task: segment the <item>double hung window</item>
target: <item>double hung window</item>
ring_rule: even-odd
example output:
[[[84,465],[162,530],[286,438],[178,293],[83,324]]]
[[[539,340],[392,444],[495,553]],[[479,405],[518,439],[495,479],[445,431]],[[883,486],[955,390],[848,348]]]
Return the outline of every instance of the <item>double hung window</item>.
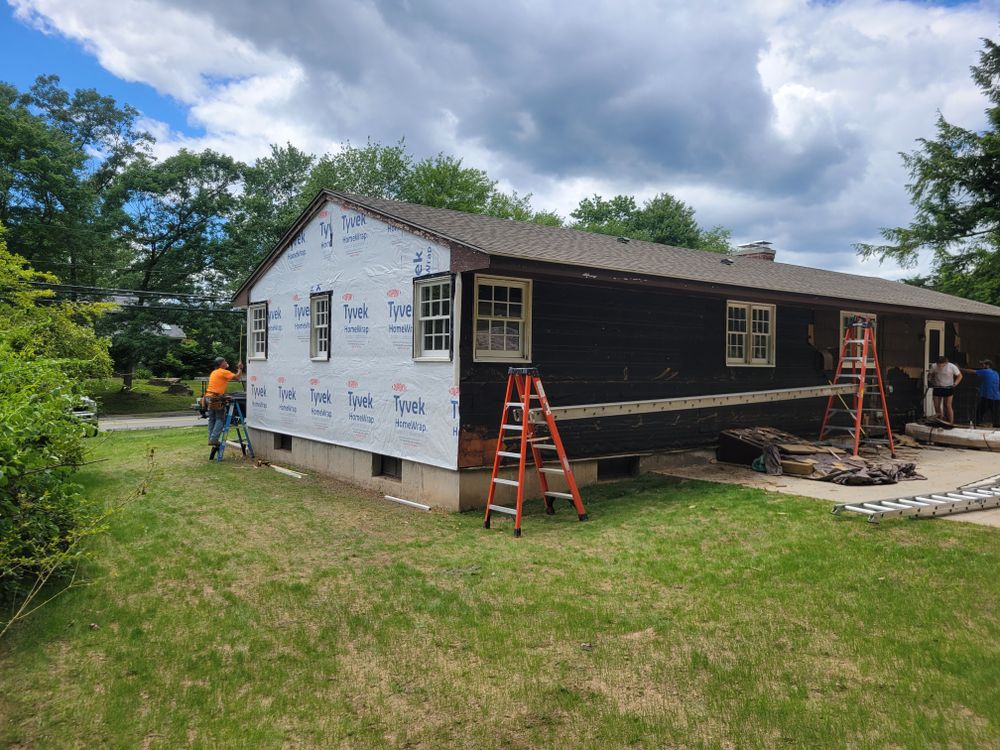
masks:
[[[414,357],[418,359],[431,360],[447,360],[451,359],[452,341],[452,290],[451,275],[414,280],[415,315],[414,338]]]
[[[267,335],[268,313],[267,302],[250,304],[248,310],[248,328],[249,332],[248,341],[248,359],[267,359]]]
[[[731,366],[773,366],[775,362],[774,329],[776,306],[728,300],[726,322],[726,365]]]
[[[877,315],[873,313],[850,311],[840,311],[840,321],[838,345],[838,352],[842,346],[846,332],[853,322],[855,318],[862,318],[870,322],[874,325],[877,320]],[[852,360],[843,362],[843,369],[853,369],[858,367],[859,363]]]
[[[531,305],[531,281],[478,275],[476,279],[474,332],[475,340],[475,360],[490,360],[514,362],[529,362],[531,358],[530,335]]]
[[[310,300],[310,358],[314,360],[329,360],[331,351],[331,292],[321,292],[311,295]]]

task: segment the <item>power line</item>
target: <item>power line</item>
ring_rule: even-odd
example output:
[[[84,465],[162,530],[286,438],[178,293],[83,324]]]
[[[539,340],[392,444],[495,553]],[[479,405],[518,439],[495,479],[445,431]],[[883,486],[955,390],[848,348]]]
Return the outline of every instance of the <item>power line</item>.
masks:
[[[121,295],[143,297],[174,298],[217,303],[228,303],[228,297],[200,294],[158,290],[141,290],[68,284],[60,284],[44,282],[31,282],[31,286],[86,296],[104,296]]]

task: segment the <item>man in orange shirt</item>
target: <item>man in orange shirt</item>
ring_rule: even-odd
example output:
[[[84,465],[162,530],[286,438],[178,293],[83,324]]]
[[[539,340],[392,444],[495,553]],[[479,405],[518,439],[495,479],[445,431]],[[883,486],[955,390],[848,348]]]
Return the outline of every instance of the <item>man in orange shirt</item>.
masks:
[[[228,363],[224,357],[217,357],[215,361],[216,368],[211,373],[209,377],[205,396],[208,416],[209,445],[213,447],[210,458],[214,458],[218,447],[225,420],[225,407],[226,403],[225,394],[230,380],[241,378],[243,370],[243,363],[239,362],[235,373],[230,371]]]

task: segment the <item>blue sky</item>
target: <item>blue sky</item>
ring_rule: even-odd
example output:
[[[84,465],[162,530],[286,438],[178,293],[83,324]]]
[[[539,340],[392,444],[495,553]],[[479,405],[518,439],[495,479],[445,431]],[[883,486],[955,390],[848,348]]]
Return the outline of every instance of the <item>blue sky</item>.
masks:
[[[700,0],[510,0],[466,0],[458,14],[453,0],[305,0],[277,7],[269,0],[10,0],[0,6],[0,79],[25,89],[39,73],[56,73],[67,88],[93,87],[139,109],[162,157],[182,147],[216,149],[248,162],[266,153],[271,143],[291,143],[316,154],[334,151],[345,141],[394,143],[402,137],[418,159],[444,151],[488,172],[504,189],[533,194],[533,207],[567,215],[584,196],[630,194],[641,200],[666,191],[692,205],[702,226],[726,225],[738,241],[772,240],[782,261],[897,279],[914,271],[858,260],[852,243],[878,240],[879,227],[907,224],[912,214],[899,152],[912,150],[920,137],[933,137],[936,112],[967,128],[983,128],[985,101],[968,76],[984,37],[999,37],[1000,0],[931,3],[896,0]]]
[[[203,131],[188,126],[186,107],[170,97],[162,95],[146,84],[126,81],[109,73],[82,46],[58,35],[41,33],[16,20],[9,9],[0,9],[0,38],[2,45],[0,56],[0,80],[12,84],[22,91],[28,89],[39,75],[52,74],[58,75],[65,89],[94,88],[103,94],[112,96],[120,102],[127,102],[148,116],[166,123],[173,129],[186,131],[193,135]]]

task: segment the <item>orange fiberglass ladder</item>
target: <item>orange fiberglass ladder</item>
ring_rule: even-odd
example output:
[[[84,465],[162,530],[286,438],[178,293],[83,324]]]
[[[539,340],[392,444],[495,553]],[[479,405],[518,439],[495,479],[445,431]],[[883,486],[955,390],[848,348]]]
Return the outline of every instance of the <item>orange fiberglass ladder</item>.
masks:
[[[529,450],[534,463],[547,514],[554,514],[554,500],[560,498],[567,499],[575,508],[580,521],[587,521],[587,515],[569,462],[539,376],[537,368],[509,368],[500,429],[494,461],[484,520],[484,528],[490,528],[492,512],[514,515],[514,537],[520,537],[525,488],[526,465]],[[516,503],[514,507],[500,505],[495,502],[498,484],[516,487]],[[499,478],[500,470],[513,464],[502,465],[502,459],[518,459],[517,480]],[[551,491],[546,474],[562,475],[570,492]],[[533,424],[530,414],[532,409],[540,409],[545,423]],[[559,465],[546,464],[544,454],[555,452]],[[519,451],[508,450],[507,441],[519,440]],[[547,434],[538,435],[537,428],[547,429]],[[516,390],[517,400],[511,400]]]
[[[853,456],[857,457],[863,434],[865,444],[883,444],[888,446],[891,454],[895,458],[895,449],[881,372],[875,344],[873,320],[857,315],[846,327],[838,364],[833,384],[852,384],[856,386],[855,392],[845,397],[830,395],[828,401],[819,436],[820,441],[830,438],[830,433],[835,431],[846,432],[853,440]],[[831,424],[832,420],[840,416],[847,416],[848,424]],[[872,437],[872,433],[883,433],[885,437]],[[834,398],[839,400],[841,407],[834,407]]]

